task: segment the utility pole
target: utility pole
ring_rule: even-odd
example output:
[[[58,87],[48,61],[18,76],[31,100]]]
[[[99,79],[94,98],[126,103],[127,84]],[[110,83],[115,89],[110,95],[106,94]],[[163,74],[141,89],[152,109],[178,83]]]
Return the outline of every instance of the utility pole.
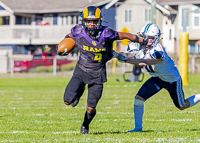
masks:
[[[151,22],[155,24],[156,24],[156,7],[155,7],[157,2],[155,1],[157,0],[152,0],[151,11]]]

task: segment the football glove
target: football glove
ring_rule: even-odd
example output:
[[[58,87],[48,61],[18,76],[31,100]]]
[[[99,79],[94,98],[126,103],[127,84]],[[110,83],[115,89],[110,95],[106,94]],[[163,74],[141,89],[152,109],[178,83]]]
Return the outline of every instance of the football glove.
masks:
[[[124,54],[118,53],[113,50],[112,52],[113,56],[113,58],[117,58],[119,62],[125,63],[128,58],[123,55]]]
[[[57,54],[60,56],[67,56],[69,54],[66,49],[65,52],[59,52],[57,49]],[[56,50],[58,46],[57,44],[56,48]]]
[[[118,54],[117,58],[119,62],[124,63],[126,62],[128,58],[123,55],[124,54],[119,53]]]
[[[113,49],[112,52],[113,58],[117,58],[117,54]]]
[[[65,50],[62,54],[62,56],[67,56],[69,53],[68,54],[67,49],[65,49]]]
[[[143,42],[140,44],[145,46],[146,44],[147,46],[148,40],[148,36],[143,32],[139,32],[138,36],[143,38]]]

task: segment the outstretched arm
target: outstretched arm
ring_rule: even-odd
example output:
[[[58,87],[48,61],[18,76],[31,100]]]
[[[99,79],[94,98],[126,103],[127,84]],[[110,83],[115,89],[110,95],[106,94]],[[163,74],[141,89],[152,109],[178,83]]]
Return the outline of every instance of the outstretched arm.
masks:
[[[161,59],[152,59],[154,58],[148,59],[133,59],[129,57],[127,57],[130,55],[126,56],[127,54],[122,52],[120,53],[116,53],[118,52],[113,51],[113,57],[118,59],[119,61],[128,63],[140,66],[143,66],[141,67],[148,65],[152,65],[156,64],[161,61],[163,60]]]
[[[127,39],[128,39],[133,42],[137,42],[143,45],[146,45],[148,42],[148,36],[142,37],[144,38],[139,37],[136,35],[129,33],[118,32],[119,38],[118,40]]]
[[[133,58],[135,56],[131,53],[129,52],[127,53],[121,52],[119,53],[128,58]]]
[[[148,65],[154,65],[160,62],[161,61],[163,60],[159,59],[152,59],[154,58],[148,59],[134,59],[128,58],[126,61],[126,63],[129,63],[134,64],[139,66],[143,66],[141,67]]]

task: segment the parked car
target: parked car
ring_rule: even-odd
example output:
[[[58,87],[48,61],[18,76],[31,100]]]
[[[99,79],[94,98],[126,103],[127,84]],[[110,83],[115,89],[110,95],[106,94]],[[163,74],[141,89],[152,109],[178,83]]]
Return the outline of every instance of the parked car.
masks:
[[[53,65],[53,59],[56,55],[57,54],[50,52],[46,52],[48,53],[34,54],[33,55],[33,59],[30,61],[26,60],[20,61],[14,61],[14,72],[27,72],[29,69],[38,67],[39,66],[48,66]],[[72,61],[73,60],[61,59],[57,59],[57,66],[61,67],[61,65],[71,63]]]

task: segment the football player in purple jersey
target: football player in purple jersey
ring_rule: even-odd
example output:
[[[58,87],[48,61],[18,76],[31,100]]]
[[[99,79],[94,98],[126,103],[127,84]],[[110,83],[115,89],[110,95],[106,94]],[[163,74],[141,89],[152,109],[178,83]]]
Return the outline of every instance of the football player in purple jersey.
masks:
[[[64,95],[64,102],[66,105],[70,105],[74,107],[78,104],[79,100],[83,93],[85,89],[86,83],[88,86],[88,92],[87,105],[83,123],[82,122],[80,133],[83,134],[88,134],[89,130],[89,125],[96,113],[96,107],[98,102],[102,95],[103,87],[103,83],[107,82],[106,67],[106,62],[113,58],[112,51],[112,47],[113,41],[123,39],[128,39],[131,41],[137,42],[143,45],[146,45],[148,41],[148,37],[140,38],[136,35],[130,33],[126,33],[118,32],[107,26],[102,26],[102,22],[103,18],[100,9],[95,6],[89,6],[83,10],[82,15],[82,24],[77,24],[71,29],[71,33],[67,34],[65,38],[69,38],[70,37],[74,39],[76,43],[75,45],[78,49],[80,53],[79,59],[76,66],[71,79],[66,87]],[[57,53],[60,55],[66,55],[69,53]]]
[[[173,60],[169,57],[165,50],[159,42],[161,33],[159,28],[156,24],[150,23],[142,28],[139,35],[143,36],[144,35],[148,35],[148,42],[145,46],[134,42],[130,43],[127,49],[127,53],[119,53],[113,52],[114,56],[118,58],[120,61],[137,65],[142,66],[144,70],[148,72],[151,76],[141,87],[135,97],[134,102],[134,110],[135,128],[127,132],[142,132],[143,130],[142,121],[143,123],[144,103],[145,101],[157,93],[162,89],[166,89],[169,93],[173,102],[178,109],[183,110],[192,106],[196,105],[200,100],[200,94],[197,94],[185,99],[184,94],[182,87],[182,80],[178,70],[175,65]],[[133,58],[126,58],[131,56]]]

